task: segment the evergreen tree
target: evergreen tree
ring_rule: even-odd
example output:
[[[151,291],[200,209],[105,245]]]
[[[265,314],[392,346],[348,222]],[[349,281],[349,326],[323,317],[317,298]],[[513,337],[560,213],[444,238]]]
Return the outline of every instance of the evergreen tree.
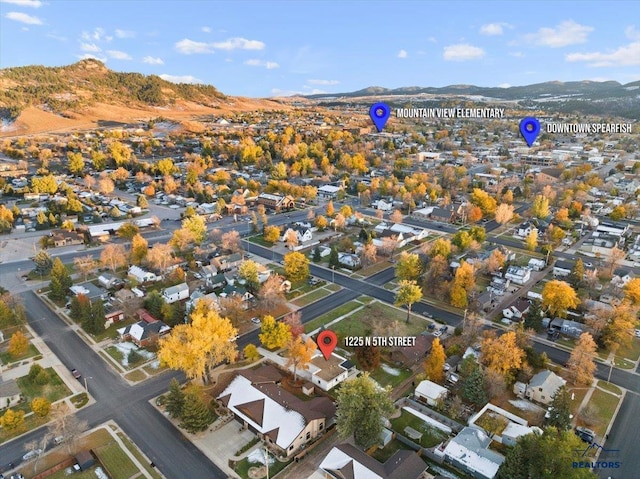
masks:
[[[476,366],[469,376],[465,380],[462,389],[462,394],[463,398],[479,406],[484,404],[488,401],[485,389],[485,382],[483,374],[479,366]]]
[[[90,314],[89,314],[85,323],[83,326],[86,331],[92,334],[97,334],[102,331],[104,331],[105,318],[105,314],[104,305],[102,300],[98,299],[91,304]]]
[[[160,318],[162,315],[162,309],[165,302],[161,295],[156,291],[151,291],[148,295],[144,302],[144,306],[150,314],[156,318]]]
[[[198,432],[205,430],[213,421],[213,417],[207,406],[202,400],[198,391],[196,390],[192,390],[185,393],[184,404],[181,417],[182,421],[180,425],[182,427],[192,434]]]
[[[181,418],[185,402],[185,395],[177,379],[173,378],[170,383],[169,387],[169,391],[166,397],[165,402],[165,408],[172,418]]]
[[[41,275],[45,275],[49,274],[52,268],[53,264],[53,260],[51,256],[44,250],[40,250],[35,256],[33,260],[35,264],[35,272]]]
[[[338,268],[339,266],[338,252],[336,248],[332,246],[331,251],[329,257],[329,266],[334,268]]]
[[[541,304],[539,300],[534,300],[531,304],[529,309],[524,318],[524,325],[525,329],[531,328],[535,330],[536,332],[540,332],[544,329],[542,324],[543,312],[542,314]]]
[[[54,300],[63,300],[72,284],[72,280],[66,268],[60,259],[56,258],[53,264],[51,271],[50,293],[49,294],[50,298]]]
[[[321,257],[321,253],[318,245],[314,249],[313,254],[313,258],[312,258],[315,263],[320,262],[322,258]]]
[[[549,410],[550,417],[548,419],[547,423],[549,426],[553,426],[560,430],[567,430],[571,429],[570,395],[565,386],[563,386],[557,390],[553,397]]]
[[[579,287],[584,281],[585,269],[584,264],[581,258],[578,258],[575,264],[570,276],[571,282],[575,287]]]

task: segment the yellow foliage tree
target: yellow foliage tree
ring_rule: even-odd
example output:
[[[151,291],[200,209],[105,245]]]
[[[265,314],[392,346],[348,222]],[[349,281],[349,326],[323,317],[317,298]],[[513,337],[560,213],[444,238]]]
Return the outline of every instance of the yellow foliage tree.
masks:
[[[308,365],[312,358],[317,348],[316,343],[310,338],[303,340],[301,336],[299,336],[289,341],[287,348],[287,361],[286,363],[287,367],[293,367],[294,378],[294,382],[297,381],[297,372],[299,368],[304,370],[307,369]]]
[[[510,331],[496,338],[490,337],[485,338],[482,342],[481,349],[481,357],[482,361],[489,369],[494,371],[506,378],[509,374],[518,369],[522,366],[526,355],[524,351],[518,346],[516,334],[514,331]]]
[[[630,301],[634,305],[640,305],[640,278],[633,278],[624,286],[624,290],[625,298]]]
[[[536,248],[538,244],[538,233],[537,229],[533,229],[526,237],[525,240],[525,244],[526,248],[530,251],[534,251]]]
[[[430,380],[435,382],[442,383],[444,379],[444,368],[446,357],[444,349],[439,338],[435,338],[432,344],[430,353],[424,363],[424,369],[426,377]]]
[[[158,355],[161,364],[177,370],[181,370],[191,379],[198,379],[206,383],[208,379],[208,373],[211,368],[224,361],[235,361],[237,354],[237,350],[235,340],[237,336],[237,329],[233,327],[230,320],[223,317],[206,302],[200,302],[191,313],[189,323],[175,326],[168,336],[160,340]]]
[[[47,398],[43,397],[37,397],[32,400],[31,405],[32,410],[37,416],[41,417],[45,417],[49,415],[51,408],[51,403]]]
[[[560,317],[565,317],[568,309],[578,307],[579,301],[576,292],[567,282],[558,280],[553,280],[546,283],[542,292],[542,304],[544,308],[548,309],[552,315]]]
[[[16,331],[11,337],[9,342],[9,346],[8,351],[12,358],[17,358],[27,353],[29,342],[26,336],[20,331]]]
[[[596,366],[594,359],[597,347],[590,333],[583,333],[579,338],[578,342],[572,352],[566,366],[569,373],[569,377],[572,383],[578,385],[589,385],[592,383]]]
[[[297,252],[290,252],[284,256],[284,273],[291,282],[298,282],[306,280],[309,276],[309,260],[303,253]]]
[[[147,240],[138,233],[132,238],[131,243],[131,248],[130,255],[132,263],[137,265],[141,264],[146,257],[149,251],[148,246]]]
[[[268,226],[265,226],[263,232],[263,237],[266,242],[273,244],[277,242],[280,237],[280,230],[277,226],[272,225]]]
[[[0,419],[0,426],[5,430],[11,432],[21,430],[24,426],[25,411],[18,410],[8,409]]]
[[[284,347],[291,339],[292,335],[289,326],[283,322],[277,322],[274,317],[270,315],[266,315],[262,320],[261,325],[261,332],[259,335],[259,339],[264,346],[269,349],[278,349]]]

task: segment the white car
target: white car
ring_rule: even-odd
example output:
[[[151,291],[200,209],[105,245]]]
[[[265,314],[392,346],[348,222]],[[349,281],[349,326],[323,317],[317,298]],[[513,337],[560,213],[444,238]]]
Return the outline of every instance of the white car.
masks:
[[[261,322],[260,318],[256,317],[252,317],[254,318],[251,318],[251,322],[255,324],[261,324]]]
[[[23,455],[23,461],[28,461],[35,458],[41,454],[43,453],[42,449],[36,449],[31,451],[30,451]]]
[[[440,337],[442,335],[442,331],[438,330],[438,331],[433,332],[433,336],[436,337]]]
[[[640,338],[640,329],[635,329],[635,337]]]

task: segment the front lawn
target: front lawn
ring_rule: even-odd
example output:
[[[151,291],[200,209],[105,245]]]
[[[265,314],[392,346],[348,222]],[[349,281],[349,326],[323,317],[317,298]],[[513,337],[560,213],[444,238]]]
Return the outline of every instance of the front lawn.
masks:
[[[593,393],[587,407],[593,415],[589,418],[591,423],[591,427],[600,438],[604,435],[616,409],[620,398],[609,393],[596,388]]]
[[[30,404],[31,400],[37,397],[44,397],[52,403],[71,394],[71,392],[60,378],[52,367],[44,369],[49,378],[48,382],[45,384],[39,384],[34,381],[31,381],[27,375],[17,379],[18,385],[24,397],[27,404]]]
[[[6,365],[24,360],[25,359],[33,357],[41,353],[38,350],[34,345],[30,343],[26,352],[22,355],[14,357],[8,352],[4,352],[0,353],[0,363]]]
[[[382,362],[381,366],[370,374],[371,378],[375,380],[380,386],[385,387],[389,386],[394,389],[411,376],[412,372],[410,369],[404,368],[394,368]]]
[[[330,322],[362,306],[362,304],[356,301],[350,301],[324,314],[305,324],[305,332],[309,333],[310,332],[325,325]]]
[[[331,292],[323,288],[322,288],[315,291],[313,291],[293,300],[292,303],[297,306],[302,307],[312,303],[321,299],[331,294]]]
[[[94,449],[94,451],[97,456],[104,465],[112,479],[128,479],[140,471],[115,441],[112,438],[108,443],[98,448]]]
[[[415,442],[418,442],[421,446],[426,448],[433,447],[445,440],[448,437],[447,434],[429,425],[416,416],[402,409],[401,416],[390,420],[393,430],[402,435],[408,437],[406,432],[404,431],[406,427],[410,427],[423,434],[419,441],[409,438]]]

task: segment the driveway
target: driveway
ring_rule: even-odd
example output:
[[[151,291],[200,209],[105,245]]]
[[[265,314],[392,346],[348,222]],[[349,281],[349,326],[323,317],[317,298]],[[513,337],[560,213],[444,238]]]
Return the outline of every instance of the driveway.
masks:
[[[224,472],[231,477],[239,477],[228,465],[229,459],[235,456],[240,449],[255,438],[255,434],[248,430],[242,429],[240,424],[236,420],[232,420],[217,430],[212,432],[207,431],[191,437],[192,442],[213,462]],[[243,456],[250,452],[246,451]]]

